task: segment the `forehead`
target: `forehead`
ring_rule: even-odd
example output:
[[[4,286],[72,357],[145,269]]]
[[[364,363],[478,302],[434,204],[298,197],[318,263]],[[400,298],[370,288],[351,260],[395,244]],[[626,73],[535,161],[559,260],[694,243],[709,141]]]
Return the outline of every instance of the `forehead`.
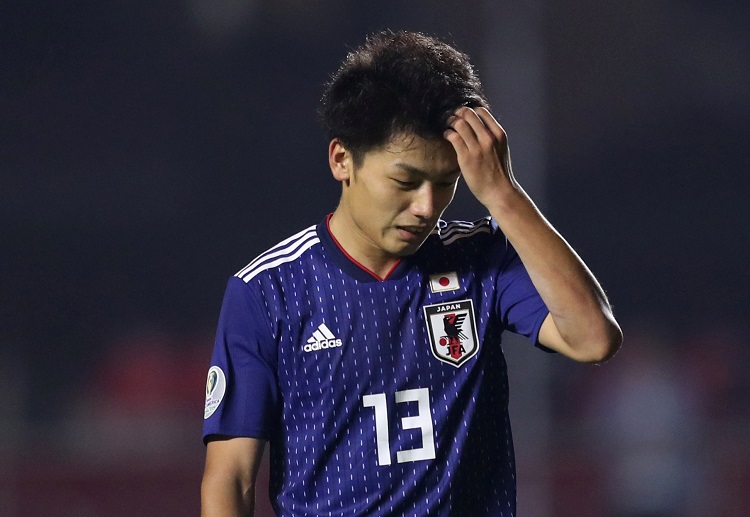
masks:
[[[457,159],[453,146],[445,139],[427,139],[414,134],[396,134],[384,145],[364,153],[364,162],[388,162],[395,165],[400,163],[427,170],[442,173],[458,171]]]

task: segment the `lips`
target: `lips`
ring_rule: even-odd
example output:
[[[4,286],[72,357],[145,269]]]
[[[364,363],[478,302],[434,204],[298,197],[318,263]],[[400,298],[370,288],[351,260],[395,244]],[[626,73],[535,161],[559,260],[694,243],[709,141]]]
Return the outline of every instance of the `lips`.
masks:
[[[422,233],[427,230],[427,226],[399,226],[398,228],[417,234]]]
[[[409,241],[417,240],[429,230],[427,226],[396,226],[397,229],[402,239]]]

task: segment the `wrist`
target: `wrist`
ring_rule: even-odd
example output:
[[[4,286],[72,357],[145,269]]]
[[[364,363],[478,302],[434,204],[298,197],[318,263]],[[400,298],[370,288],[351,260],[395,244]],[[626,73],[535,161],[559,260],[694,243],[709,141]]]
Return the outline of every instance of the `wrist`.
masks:
[[[530,199],[521,186],[516,183],[512,184],[508,183],[504,188],[497,189],[482,200],[482,204],[486,207],[496,220],[500,220],[522,211],[530,205],[534,206]]]

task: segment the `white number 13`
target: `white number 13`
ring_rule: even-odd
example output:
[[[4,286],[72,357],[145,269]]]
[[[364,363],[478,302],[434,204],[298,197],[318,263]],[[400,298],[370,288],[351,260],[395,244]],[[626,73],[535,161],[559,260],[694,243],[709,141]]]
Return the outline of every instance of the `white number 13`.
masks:
[[[418,413],[414,416],[402,417],[401,422],[402,429],[421,429],[422,447],[408,450],[397,451],[396,458],[398,463],[402,463],[423,460],[435,459],[435,449],[429,397],[429,390],[424,388],[398,391],[394,394],[396,403],[412,402],[416,401],[418,405]],[[391,465],[391,459],[389,437],[388,414],[385,393],[368,394],[363,397],[363,406],[374,408],[378,463],[381,466]]]

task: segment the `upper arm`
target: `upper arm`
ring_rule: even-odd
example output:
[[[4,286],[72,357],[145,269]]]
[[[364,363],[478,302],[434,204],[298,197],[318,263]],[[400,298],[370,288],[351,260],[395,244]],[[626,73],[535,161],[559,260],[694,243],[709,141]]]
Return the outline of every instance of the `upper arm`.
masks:
[[[208,379],[206,397],[206,409],[204,413],[203,435],[205,440],[214,435],[253,437],[267,439],[272,435],[280,409],[280,394],[277,374],[278,370],[277,359],[278,345],[268,326],[266,309],[261,306],[258,295],[241,280],[235,277],[228,284],[219,320],[211,363],[213,376]]]
[[[246,437],[218,437],[208,442],[206,449],[206,460],[205,473],[213,475],[218,474],[225,475],[244,480],[254,483],[256,478],[266,441],[261,439]]]
[[[201,501],[202,515],[206,517],[216,515],[253,515],[255,485],[266,441],[247,437],[219,437],[207,443],[205,466],[201,488]]]
[[[540,342],[539,336],[540,328],[549,314],[549,310],[536,289],[518,255],[509,243],[503,239],[493,250],[497,255],[495,260],[499,267],[499,273],[496,280],[496,296],[495,307],[505,329],[527,337],[534,343]]]
[[[538,341],[543,346],[560,353],[574,360],[582,362],[604,362],[616,352],[622,339],[622,335],[618,325],[603,317],[608,322],[604,324],[605,330],[599,333],[603,336],[592,341],[596,344],[592,346],[582,346],[574,347],[562,336],[550,312],[545,318],[539,330]]]
[[[567,343],[561,335],[555,324],[551,314],[548,313],[539,330],[538,337],[538,342],[545,347],[571,358],[575,359],[573,349]]]

